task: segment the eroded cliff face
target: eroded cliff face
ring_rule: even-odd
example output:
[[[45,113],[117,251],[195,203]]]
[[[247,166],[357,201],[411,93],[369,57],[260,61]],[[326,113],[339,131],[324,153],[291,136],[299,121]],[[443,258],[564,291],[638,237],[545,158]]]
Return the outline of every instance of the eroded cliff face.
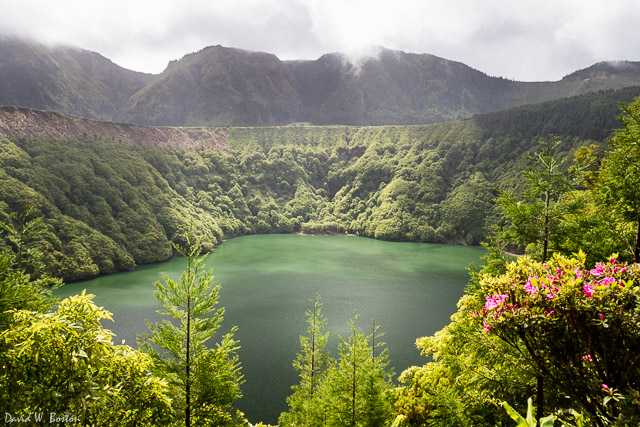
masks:
[[[13,107],[0,107],[0,139],[21,137],[72,140],[95,139],[109,139],[124,144],[145,147],[152,146],[183,149],[225,149],[228,145],[228,131],[224,128],[208,128],[200,127],[188,128],[166,127],[154,127],[98,121],[67,116],[55,112]]]

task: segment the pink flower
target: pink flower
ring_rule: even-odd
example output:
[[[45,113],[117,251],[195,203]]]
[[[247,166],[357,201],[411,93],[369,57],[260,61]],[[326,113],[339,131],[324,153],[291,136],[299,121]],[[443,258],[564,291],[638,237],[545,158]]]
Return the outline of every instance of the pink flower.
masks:
[[[489,333],[491,326],[492,325],[488,324],[485,323],[483,327],[484,333],[487,334]]]
[[[496,308],[498,305],[498,304],[493,297],[486,296],[486,302],[484,306],[487,310],[491,310]]]
[[[573,271],[576,276],[576,278],[581,278],[583,273],[582,270],[578,269],[574,269]]]
[[[610,258],[609,262],[613,264],[619,264],[619,263],[616,258],[612,257],[613,258]]]
[[[553,310],[547,314],[550,316],[553,315],[555,312],[555,310]]]
[[[494,294],[496,295],[486,297],[486,302],[484,306],[487,310],[491,310],[497,308],[498,306],[503,304],[508,295],[504,294]]]
[[[610,387],[603,383],[602,386],[605,390],[610,391]]]
[[[532,280],[537,280],[539,276],[532,276],[534,277],[529,277],[526,283],[524,288],[526,292],[528,292],[531,296],[535,296],[538,291],[538,287],[532,284]]]
[[[596,268],[590,270],[590,273],[595,276],[599,276],[605,274],[605,268],[601,263],[597,263],[596,266]]]
[[[589,354],[587,354],[582,357],[583,360],[591,362],[593,360],[591,355]]]
[[[600,313],[599,316],[600,320],[604,320],[605,317],[604,314]]]
[[[610,283],[615,283],[615,278],[613,277],[606,277],[601,280],[602,281],[597,282],[595,282],[608,287]]]
[[[592,297],[594,293],[594,287],[588,284],[584,284],[583,288],[583,292],[587,298],[591,298]]]
[[[495,295],[494,296],[495,301],[496,300],[498,304],[502,304],[508,297],[508,295],[506,294],[497,294]]]

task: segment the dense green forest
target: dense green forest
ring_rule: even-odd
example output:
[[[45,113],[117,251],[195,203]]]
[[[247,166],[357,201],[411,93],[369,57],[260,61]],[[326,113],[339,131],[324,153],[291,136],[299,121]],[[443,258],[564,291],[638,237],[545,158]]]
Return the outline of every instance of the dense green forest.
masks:
[[[108,140],[56,141],[15,137],[2,143],[3,246],[0,256],[0,395],[10,422],[34,422],[35,414],[53,411],[54,421],[93,425],[249,425],[234,406],[243,382],[234,329],[222,337],[215,337],[224,315],[210,272],[203,269],[199,255],[228,235],[266,232],[353,232],[378,238],[473,243],[483,240],[488,252],[480,269],[471,267],[469,285],[450,324],[433,336],[417,339],[417,347],[430,359],[399,374],[400,386],[393,385],[385,349],[375,320],[365,334],[356,312],[334,358],[325,354],[326,324],[319,298],[312,300],[294,367],[301,376],[280,419],[281,426],[352,426],[507,425],[514,420],[520,425],[638,425],[640,414],[640,96],[620,107],[618,127],[606,141],[581,139],[576,133],[595,136],[598,130],[558,123],[563,133],[544,137],[509,136],[509,121],[493,115],[433,126],[364,128],[232,128],[227,150],[177,150],[132,147]],[[172,319],[148,326],[151,333],[140,338],[139,349],[116,344],[99,322],[112,316],[83,293],[58,302],[51,297],[51,289],[62,284],[59,275],[72,279],[162,259],[176,252],[189,259],[179,282],[167,278],[155,284],[160,313]],[[524,120],[556,121],[571,104],[549,104],[544,108],[529,106],[505,113],[517,118],[514,129],[525,129]],[[574,99],[586,123],[605,109],[602,99],[588,95]],[[618,95],[638,95],[627,91],[602,94],[616,105]],[[525,252],[515,259],[504,252],[510,248]]]
[[[637,88],[628,88],[478,116],[467,120],[426,126],[229,128],[227,149],[175,149],[133,145],[105,139],[57,140],[14,136],[0,142],[0,213],[21,212],[28,203],[43,217],[43,238],[38,242],[48,274],[70,281],[132,268],[138,264],[167,260],[173,253],[170,242],[182,243],[188,224],[195,223],[207,251],[228,236],[255,233],[351,233],[380,239],[475,244],[483,240],[494,221],[497,189],[518,189],[521,185],[520,171],[527,167],[524,154],[536,148],[538,140],[554,132],[562,141],[557,154],[569,160],[580,146],[602,145],[615,127],[619,101],[628,102],[639,93]]]

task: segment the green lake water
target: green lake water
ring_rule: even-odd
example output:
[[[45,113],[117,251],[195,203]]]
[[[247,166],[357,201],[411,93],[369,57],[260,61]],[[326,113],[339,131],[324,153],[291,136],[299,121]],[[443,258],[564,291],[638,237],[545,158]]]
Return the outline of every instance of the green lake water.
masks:
[[[348,335],[347,323],[356,309],[359,314],[359,324],[365,334],[373,316],[381,327],[396,376],[411,365],[422,365],[427,361],[414,346],[416,338],[433,334],[449,322],[468,280],[466,269],[471,262],[479,265],[482,248],[431,244],[379,241],[360,237],[342,236],[254,235],[229,239],[206,258],[206,269],[213,269],[216,284],[221,283],[220,305],[226,308],[222,330],[216,335],[217,339],[234,325],[239,328],[235,336],[240,342],[239,354],[246,383],[242,385],[243,397],[237,405],[253,423],[261,421],[275,424],[280,413],[287,409],[286,400],[292,385],[299,381],[292,364],[299,347],[299,335],[306,331],[305,311],[310,307],[309,299],[320,294],[330,334],[329,348],[333,357],[337,356],[338,335]],[[153,294],[153,283],[165,274],[176,280],[187,264],[183,258],[176,258],[167,262],[139,267],[132,271],[65,285],[55,293],[60,297],[79,293],[84,289],[96,296],[94,302],[114,313],[114,323],[108,322],[104,325],[116,333],[115,344],[125,341],[136,348],[136,335],[147,332],[145,318],[154,322],[162,319],[154,311],[160,308]]]

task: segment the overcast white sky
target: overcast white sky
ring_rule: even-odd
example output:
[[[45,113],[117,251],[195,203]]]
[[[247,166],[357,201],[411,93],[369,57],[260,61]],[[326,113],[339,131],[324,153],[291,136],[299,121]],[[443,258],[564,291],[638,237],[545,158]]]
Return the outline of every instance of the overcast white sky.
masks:
[[[0,33],[29,37],[46,42],[71,44],[99,53],[127,69],[160,74],[169,61],[211,45],[220,45],[272,53],[283,59],[315,59],[327,52],[359,53],[371,46],[381,46],[413,53],[427,53],[462,62],[489,75],[527,81],[557,80],[574,71],[604,60],[640,60],[640,1],[630,0],[262,0],[0,0]]]

